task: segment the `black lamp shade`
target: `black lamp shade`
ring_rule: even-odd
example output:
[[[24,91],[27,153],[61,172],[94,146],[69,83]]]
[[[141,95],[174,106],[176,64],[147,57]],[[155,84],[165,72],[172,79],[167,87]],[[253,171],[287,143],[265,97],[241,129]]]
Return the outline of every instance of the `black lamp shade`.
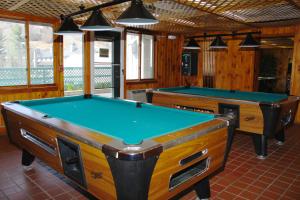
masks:
[[[197,42],[193,39],[190,39],[188,43],[186,43],[188,44],[183,47],[185,49],[200,49],[200,47]]]
[[[113,28],[110,24],[105,18],[100,10],[94,10],[91,15],[87,20],[80,28],[81,30],[94,31],[101,31],[112,30]]]
[[[116,21],[116,23],[126,25],[147,25],[154,24],[158,23],[158,21],[144,6],[142,0],[132,0],[131,3],[130,7],[125,10],[118,18]]]
[[[241,42],[240,45],[241,48],[254,48],[259,47],[260,44],[256,41],[253,39],[255,38],[253,38],[251,33],[248,33],[244,41]]]
[[[210,46],[211,49],[222,49],[227,48],[227,44],[222,40],[221,36],[218,35],[213,41]]]
[[[65,19],[64,20],[61,26],[60,27],[54,34],[58,35],[73,34],[83,34],[83,33],[79,28],[74,22],[72,18],[70,17],[69,17]]]

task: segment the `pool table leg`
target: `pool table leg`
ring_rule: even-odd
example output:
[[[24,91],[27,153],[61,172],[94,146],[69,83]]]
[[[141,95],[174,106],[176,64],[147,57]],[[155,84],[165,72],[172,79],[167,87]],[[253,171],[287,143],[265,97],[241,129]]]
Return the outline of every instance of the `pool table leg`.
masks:
[[[253,140],[255,148],[255,152],[256,152],[258,158],[261,159],[265,159],[267,155],[267,140],[268,140],[267,136],[266,136],[262,134],[261,135],[259,134],[253,134]]]
[[[22,152],[22,165],[24,166],[28,166],[32,164],[35,158],[35,156],[34,156],[27,151],[23,149]]]
[[[276,133],[274,137],[276,137],[274,138],[278,141],[277,144],[279,145],[283,145],[283,144],[285,140],[285,136],[284,129],[281,130],[277,133]]]
[[[210,189],[209,178],[207,177],[201,180],[201,181],[194,185],[194,188],[199,199],[209,199],[211,195]]]

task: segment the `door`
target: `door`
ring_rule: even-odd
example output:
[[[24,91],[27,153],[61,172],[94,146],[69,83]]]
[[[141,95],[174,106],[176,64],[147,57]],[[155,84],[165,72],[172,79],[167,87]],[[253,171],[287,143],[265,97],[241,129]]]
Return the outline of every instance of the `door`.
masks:
[[[120,33],[118,32],[106,31],[104,32],[95,32],[92,47],[92,55],[91,57],[92,61],[91,78],[91,82],[92,94],[98,95],[106,97],[120,97]]]

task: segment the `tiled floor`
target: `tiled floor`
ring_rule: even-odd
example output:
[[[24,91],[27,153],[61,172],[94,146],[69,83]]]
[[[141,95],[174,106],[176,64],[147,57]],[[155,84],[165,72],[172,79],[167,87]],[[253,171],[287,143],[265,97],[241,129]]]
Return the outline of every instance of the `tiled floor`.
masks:
[[[285,144],[281,146],[276,145],[274,140],[269,140],[269,157],[265,160],[260,160],[256,158],[253,150],[252,140],[249,135],[237,134],[234,141],[232,150],[225,171],[214,177],[211,181],[212,199],[259,199],[263,200],[288,199],[300,200],[300,125],[292,127],[288,130]],[[0,200],[5,199],[22,200],[31,199],[35,200],[50,199],[61,199],[65,200],[72,199],[89,199],[93,197],[83,194],[66,183],[66,180],[40,162],[34,162],[33,169],[29,171],[24,171],[20,163],[21,152],[9,143],[7,137],[0,137]],[[194,191],[181,198],[184,200],[196,199]]]

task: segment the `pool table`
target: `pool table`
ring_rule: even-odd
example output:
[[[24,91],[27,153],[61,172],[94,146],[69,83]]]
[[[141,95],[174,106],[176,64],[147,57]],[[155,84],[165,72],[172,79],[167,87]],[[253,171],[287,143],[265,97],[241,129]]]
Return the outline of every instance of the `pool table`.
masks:
[[[158,105],[182,109],[211,113],[225,113],[232,112],[236,117],[236,126],[237,130],[246,131],[244,132],[252,133],[254,143],[255,151],[259,158],[264,159],[267,155],[267,139],[274,137],[279,141],[278,144],[282,144],[284,141],[284,131],[289,125],[293,124],[299,101],[299,97],[293,96],[289,96],[285,94],[280,94],[256,92],[248,92],[210,88],[192,87],[175,87],[173,88],[169,88],[151,89],[147,90],[147,98],[148,102]]]
[[[231,125],[232,118],[219,115],[198,113],[157,106],[145,103],[106,98],[90,95],[79,96],[1,103],[1,108],[10,141],[22,149],[22,164],[30,167],[36,156],[55,170],[69,178],[81,187],[98,198],[107,200],[112,199],[127,200],[160,199],[167,199],[178,196],[187,189],[195,189],[200,198],[208,198],[210,194],[209,178],[216,172],[224,169],[227,156],[229,152],[232,139],[233,129]]]

